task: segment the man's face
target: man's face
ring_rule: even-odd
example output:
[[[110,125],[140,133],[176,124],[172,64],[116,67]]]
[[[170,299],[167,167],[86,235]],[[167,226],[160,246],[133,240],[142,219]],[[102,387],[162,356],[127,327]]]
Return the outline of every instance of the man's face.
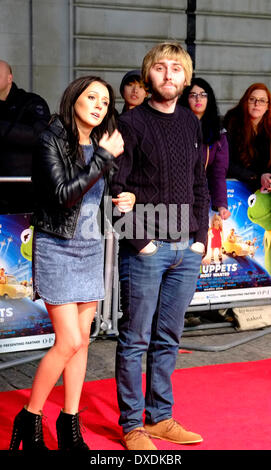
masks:
[[[9,69],[5,63],[4,62],[0,62],[0,99],[5,99],[10,89],[12,82],[12,75],[9,70]]]
[[[130,109],[141,104],[143,102],[147,95],[147,93],[142,84],[138,81],[135,80],[124,85],[123,96],[127,107]]]
[[[160,60],[153,65],[150,69],[149,75],[149,79],[152,89],[152,93],[154,97],[160,101],[168,101],[176,99],[181,93],[185,85],[185,75],[184,70],[180,62],[175,60],[165,59],[161,58]]]

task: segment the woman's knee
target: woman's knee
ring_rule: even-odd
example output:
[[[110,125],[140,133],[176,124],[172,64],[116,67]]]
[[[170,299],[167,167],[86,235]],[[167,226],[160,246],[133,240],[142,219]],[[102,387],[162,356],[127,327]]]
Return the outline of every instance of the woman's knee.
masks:
[[[57,340],[56,339],[55,347],[58,351],[60,355],[61,355],[67,360],[68,360],[78,352],[81,348],[83,343],[82,338],[79,334],[79,336],[75,336],[63,339]]]

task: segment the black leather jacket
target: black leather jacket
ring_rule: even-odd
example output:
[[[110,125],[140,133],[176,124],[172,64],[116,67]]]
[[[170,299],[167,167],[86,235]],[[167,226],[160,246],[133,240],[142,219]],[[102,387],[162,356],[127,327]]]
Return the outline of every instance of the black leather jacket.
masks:
[[[108,176],[111,169],[115,166],[114,157],[108,151],[101,147],[96,148],[90,164],[86,165],[82,162],[71,157],[66,131],[58,118],[50,124],[49,128],[40,135],[38,146],[33,158],[33,166],[32,179],[34,187],[37,207],[32,217],[32,223],[36,230],[46,232],[59,237],[67,239],[73,238],[81,205],[82,197],[97,181],[103,175]]]

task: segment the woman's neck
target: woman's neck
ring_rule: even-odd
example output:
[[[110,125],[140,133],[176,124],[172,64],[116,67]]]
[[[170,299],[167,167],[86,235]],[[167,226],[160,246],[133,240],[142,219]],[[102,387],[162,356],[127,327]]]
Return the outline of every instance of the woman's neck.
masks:
[[[79,144],[82,145],[90,145],[91,141],[91,139],[90,134],[84,135],[82,135],[79,131]]]
[[[80,122],[76,121],[79,137],[79,144],[82,145],[89,145],[91,140],[91,133],[93,129],[93,127],[83,125],[82,122]]]

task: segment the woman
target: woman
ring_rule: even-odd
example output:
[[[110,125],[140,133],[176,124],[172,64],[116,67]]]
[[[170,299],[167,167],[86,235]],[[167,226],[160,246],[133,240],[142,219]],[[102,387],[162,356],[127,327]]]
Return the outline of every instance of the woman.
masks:
[[[227,196],[226,177],[228,166],[228,144],[225,132],[221,131],[220,122],[215,96],[212,88],[203,78],[193,78],[190,86],[186,87],[180,100],[180,104],[191,109],[191,110],[201,122],[203,138],[203,150],[205,158],[205,164],[209,190],[211,198],[212,208],[217,211],[222,219],[226,219],[231,215],[227,208]]]
[[[88,446],[83,440],[79,426],[78,409],[86,368],[91,323],[95,315],[97,301],[103,299],[103,249],[101,237],[96,236],[99,232],[96,218],[110,171],[114,164],[114,158],[119,156],[123,151],[123,140],[114,123],[114,99],[112,87],[98,77],[81,77],[72,82],[65,91],[61,101],[59,115],[53,117],[48,129],[41,134],[38,147],[34,157],[33,180],[37,201],[37,208],[33,217],[33,224],[35,228],[33,250],[33,276],[35,297],[41,297],[44,301],[55,332],[55,342],[40,363],[36,374],[28,403],[15,418],[10,446],[10,450],[17,450],[22,440],[24,450],[47,450],[43,439],[42,424],[42,409],[49,394],[62,373],[64,386],[64,407],[57,420],[58,448],[62,450],[87,450]],[[119,194],[118,209],[125,212],[131,209],[132,194]]]
[[[265,84],[261,83],[253,83],[245,92],[236,107],[228,111],[224,120],[224,124],[228,131],[230,154],[229,176],[247,183],[252,192],[261,188],[271,191],[271,109],[270,105],[271,95],[269,90]]]

